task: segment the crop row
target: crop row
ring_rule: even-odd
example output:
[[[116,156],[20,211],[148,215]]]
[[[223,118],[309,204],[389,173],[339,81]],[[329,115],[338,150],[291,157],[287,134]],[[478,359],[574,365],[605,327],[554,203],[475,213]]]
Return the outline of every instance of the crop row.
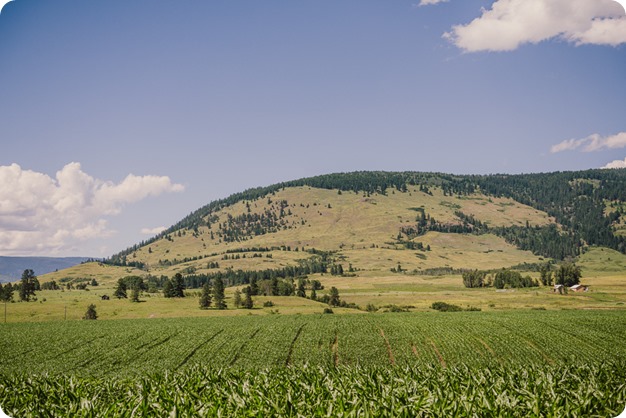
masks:
[[[605,417],[616,416],[623,410],[626,399],[626,364],[622,361],[590,365],[548,366],[497,366],[489,368],[472,368],[467,366],[373,367],[350,366],[328,367],[287,367],[261,370],[219,369],[206,366],[193,366],[183,372],[159,374],[128,379],[38,375],[0,376],[0,404],[7,414],[16,417],[62,416],[83,417],[172,416],[365,416],[388,417],[501,417]]]
[[[532,311],[522,312],[400,313],[396,314],[264,316],[96,321],[79,321],[8,324],[0,326],[0,373],[65,373],[95,376],[131,376],[164,371],[176,371],[195,365],[249,369],[272,368],[287,366],[389,366],[437,365],[445,368],[456,365],[483,366],[536,364],[549,365],[580,363],[597,363],[626,357],[626,325],[622,312]]]

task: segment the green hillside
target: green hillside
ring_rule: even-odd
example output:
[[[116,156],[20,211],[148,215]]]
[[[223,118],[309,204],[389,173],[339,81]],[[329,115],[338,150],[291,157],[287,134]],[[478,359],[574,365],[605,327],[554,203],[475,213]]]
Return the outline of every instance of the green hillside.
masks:
[[[626,240],[622,233],[622,202],[626,202],[626,170],[591,170],[579,172],[519,175],[464,176],[429,173],[412,173],[361,172],[320,176],[245,191],[206,205],[153,239],[140,243],[105,260],[106,265],[126,267],[123,273],[111,275],[114,280],[134,267],[152,275],[209,274],[219,271],[279,269],[297,265],[317,251],[331,252],[333,262],[365,274],[385,272],[400,265],[403,270],[416,273],[438,269],[491,269],[538,262],[547,259],[561,260],[581,256],[589,247],[602,246],[624,253]],[[52,279],[94,274],[86,268],[45,276]]]

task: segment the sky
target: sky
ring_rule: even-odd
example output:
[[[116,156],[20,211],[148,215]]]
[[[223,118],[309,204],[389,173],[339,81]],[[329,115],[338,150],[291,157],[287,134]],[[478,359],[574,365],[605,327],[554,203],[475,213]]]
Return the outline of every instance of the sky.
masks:
[[[626,10],[614,0],[211,0],[54,0],[5,0],[0,15],[0,255],[106,257],[150,237],[209,202],[246,189],[321,174],[359,170],[426,171],[471,174],[542,172],[626,167]]]

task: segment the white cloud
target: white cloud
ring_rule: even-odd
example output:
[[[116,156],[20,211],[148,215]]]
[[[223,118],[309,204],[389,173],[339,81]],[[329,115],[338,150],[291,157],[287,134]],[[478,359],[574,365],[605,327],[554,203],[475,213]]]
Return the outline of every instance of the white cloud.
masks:
[[[418,7],[430,5],[434,5],[440,3],[447,2],[450,0],[421,0],[419,4],[417,5]]]
[[[0,0],[0,14],[2,10],[5,5],[11,1],[13,0]]]
[[[140,232],[145,235],[152,235],[150,236],[156,235],[166,230],[166,227],[162,226],[158,227],[152,228],[142,228]]]
[[[604,169],[611,169],[626,168],[626,158],[623,160],[615,160],[609,163],[602,167]]]
[[[511,51],[526,43],[535,44],[549,39],[558,38],[577,45],[588,44],[610,45],[615,46],[626,42],[626,18],[624,9],[614,0],[496,0],[490,10],[482,9],[482,15],[466,25],[453,25],[452,30],[442,36],[467,52],[490,51]]]
[[[170,192],[180,192],[185,188],[181,185],[172,183],[168,176],[141,176],[129,175],[121,182],[117,184],[96,179],[82,171],[79,163],[70,163],[57,172],[55,178],[30,170],[24,170],[18,165],[0,166],[0,253],[20,255],[33,254],[55,254],[73,247],[84,240],[109,236],[114,232],[108,229],[105,216],[119,214],[126,204],[133,203],[148,197]]]
[[[621,132],[617,134],[605,137],[598,134],[593,134],[585,138],[579,139],[571,139],[562,141],[562,142],[551,147],[551,153],[555,153],[570,150],[575,150],[582,147],[582,151],[587,152],[598,151],[604,149],[617,149],[626,147],[626,132]]]

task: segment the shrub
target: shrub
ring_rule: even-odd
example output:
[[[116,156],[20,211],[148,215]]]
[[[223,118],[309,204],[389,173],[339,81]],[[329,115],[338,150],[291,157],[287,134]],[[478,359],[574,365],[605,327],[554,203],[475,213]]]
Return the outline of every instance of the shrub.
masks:
[[[90,304],[88,307],[86,312],[83,318],[85,320],[95,320],[97,319],[97,315],[94,304]]]
[[[462,311],[463,309],[459,306],[442,302],[434,302],[431,306],[432,309],[443,312],[453,312]]]
[[[334,314],[333,310],[330,308],[324,308],[324,309],[323,313],[326,314]]]

